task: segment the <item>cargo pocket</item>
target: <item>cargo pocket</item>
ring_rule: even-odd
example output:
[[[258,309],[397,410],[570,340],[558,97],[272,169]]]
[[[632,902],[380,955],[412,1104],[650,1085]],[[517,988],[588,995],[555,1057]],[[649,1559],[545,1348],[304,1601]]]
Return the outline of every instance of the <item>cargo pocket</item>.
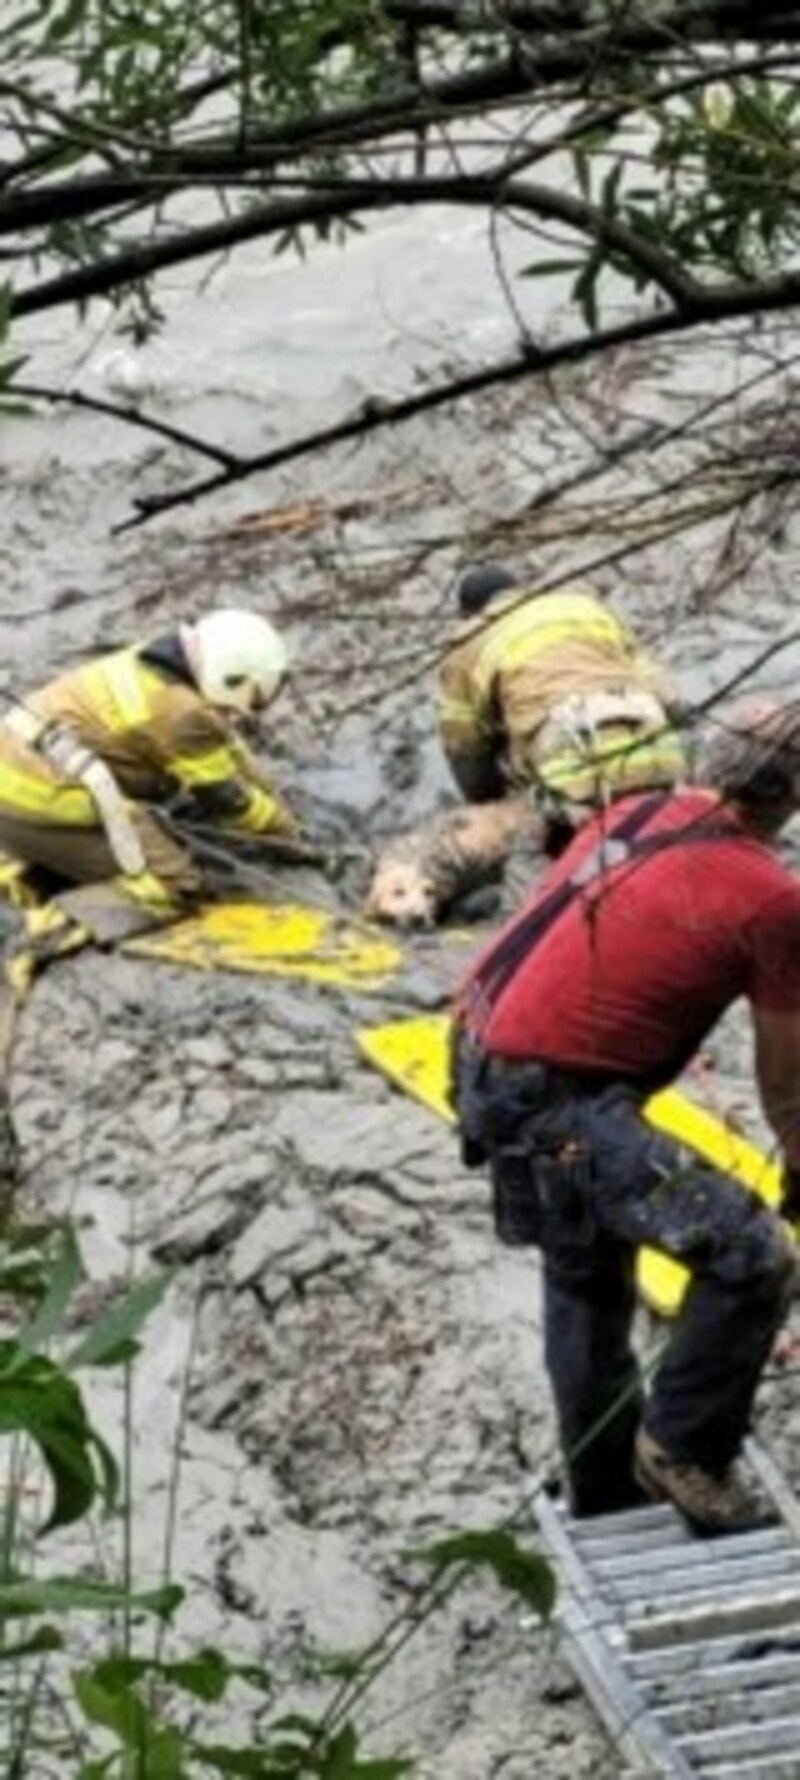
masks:
[[[542,1226],[547,1228],[552,1247],[561,1246],[565,1241],[569,1246],[590,1244],[595,1237],[597,1228],[591,1205],[592,1160],[587,1149],[569,1144],[558,1154],[539,1154],[533,1161]]]
[[[537,1177],[537,1170],[530,1152],[525,1146],[505,1145],[493,1154],[490,1161],[494,1225],[497,1238],[507,1246],[539,1245],[543,1239],[544,1225],[543,1212]]]

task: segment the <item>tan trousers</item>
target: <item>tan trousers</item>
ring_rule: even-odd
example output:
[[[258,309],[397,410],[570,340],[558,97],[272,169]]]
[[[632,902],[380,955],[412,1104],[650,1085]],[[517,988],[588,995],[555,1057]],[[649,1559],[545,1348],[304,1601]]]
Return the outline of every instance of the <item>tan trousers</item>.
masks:
[[[0,850],[27,864],[42,867],[71,883],[94,883],[113,878],[119,881],[121,875],[102,826],[87,828],[38,822],[0,808]],[[201,894],[203,886],[202,872],[188,853],[145,808],[139,807],[134,813],[135,826],[144,850],[148,868],[161,882],[169,894],[178,898],[191,898]]]

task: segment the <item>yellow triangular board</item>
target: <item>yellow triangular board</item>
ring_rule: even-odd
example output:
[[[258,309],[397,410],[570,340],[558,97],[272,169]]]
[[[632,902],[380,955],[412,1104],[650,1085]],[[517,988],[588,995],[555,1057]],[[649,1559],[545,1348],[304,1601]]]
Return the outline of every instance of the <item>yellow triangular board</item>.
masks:
[[[356,1035],[361,1053],[399,1087],[420,1100],[440,1117],[452,1123],[453,1115],[446,1096],[446,1067],[449,1019],[444,1015],[406,1019],[379,1026],[361,1028]],[[685,1144],[703,1158],[731,1174],[772,1205],[779,1199],[779,1170],[757,1148],[731,1131],[721,1120],[696,1106],[678,1090],[668,1089],[650,1098],[645,1113],[652,1125]],[[688,1279],[687,1269],[651,1249],[641,1250],[637,1273],[640,1294],[655,1311],[666,1316],[674,1315],[681,1303]]]
[[[200,969],[266,973],[362,990],[382,987],[394,976],[404,960],[401,950],[366,926],[346,922],[322,911],[294,905],[268,906],[257,903],[212,904],[194,916],[127,942],[123,950],[178,965]]]

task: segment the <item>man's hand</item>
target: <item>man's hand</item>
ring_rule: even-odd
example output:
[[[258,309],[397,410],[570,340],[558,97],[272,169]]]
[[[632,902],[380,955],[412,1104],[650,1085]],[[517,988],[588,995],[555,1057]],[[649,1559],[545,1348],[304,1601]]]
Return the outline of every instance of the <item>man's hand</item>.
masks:
[[[241,849],[242,856],[257,861],[259,857],[270,857],[288,864],[306,864],[325,869],[329,862],[329,854],[327,850],[302,836],[267,831],[257,836],[248,834],[243,837],[247,845]]]

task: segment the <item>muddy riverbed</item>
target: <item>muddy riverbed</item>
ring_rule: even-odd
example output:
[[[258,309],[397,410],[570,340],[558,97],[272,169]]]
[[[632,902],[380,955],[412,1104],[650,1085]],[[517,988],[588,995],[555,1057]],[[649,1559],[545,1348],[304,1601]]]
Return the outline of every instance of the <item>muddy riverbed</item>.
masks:
[[[440,1007],[478,930],[406,940],[398,976],[370,993],[271,977],[204,973],[131,957],[87,954],[50,970],[25,1010],[13,1079],[27,1207],[74,1218],[96,1300],[158,1262],[175,1269],[136,1370],[134,1472],[136,1573],[157,1574],[170,1516],[168,1483],[177,1439],[181,1458],[173,1569],[191,1590],[175,1636],[257,1656],[295,1684],[304,1652],[359,1647],[414,1598],[420,1575],[405,1554],[454,1528],[488,1526],[515,1512],[554,1467],[553,1425],[541,1364],[537,1260],[494,1244],[484,1182],[460,1170],[449,1131],[361,1061],[353,1036],[359,1025]],[[16,692],[86,651],[166,626],[210,603],[258,603],[289,628],[298,665],[264,742],[279,777],[344,855],[337,882],[276,870],[264,892],[355,912],[371,845],[452,798],[433,732],[431,692],[454,566],[521,512],[545,481],[586,450],[577,410],[610,439],[629,412],[655,412],[664,397],[664,371],[632,357],[592,384],[512,392],[246,484],[117,536],[135,495],[177,486],[197,471],[188,452],[104,417],[59,409],[2,425],[2,688]],[[109,329],[30,334],[38,379],[104,393],[138,379],[155,414],[240,449],[259,450],[428,373],[434,357],[476,359],[512,337],[480,233],[448,218],[447,291],[429,296],[432,242],[419,221],[385,227],[314,268],[278,265],[252,252],[199,296],[169,288],[165,333],[134,361],[116,359]],[[360,1711],[371,1748],[415,1751],[423,1780],[527,1780],[533,1775],[613,1778],[620,1763],[566,1669],[556,1638],[490,1582],[476,1578],[416,1632]],[[760,553],[747,585],[710,604],[700,597],[713,538],[646,552],[626,571],[601,571],[598,584],[673,666],[689,699],[700,698],[738,672],[789,625],[796,552],[790,530]],[[711,1047],[711,1093],[756,1136],[745,1024],[734,1015]],[[764,1386],[763,1428],[797,1482],[800,1475],[795,1385],[785,1372]],[[306,530],[240,531],[241,515],[313,498],[331,503]],[[542,540],[538,560],[580,567],[598,545],[576,526],[571,542]],[[121,1416],[115,1385],[96,1382],[90,1400],[111,1439]],[[714,382],[720,367],[697,359],[674,378],[676,387]],[[795,670],[787,650],[771,678],[785,685]],[[258,1710],[242,1703],[240,1731],[257,1729]]]

